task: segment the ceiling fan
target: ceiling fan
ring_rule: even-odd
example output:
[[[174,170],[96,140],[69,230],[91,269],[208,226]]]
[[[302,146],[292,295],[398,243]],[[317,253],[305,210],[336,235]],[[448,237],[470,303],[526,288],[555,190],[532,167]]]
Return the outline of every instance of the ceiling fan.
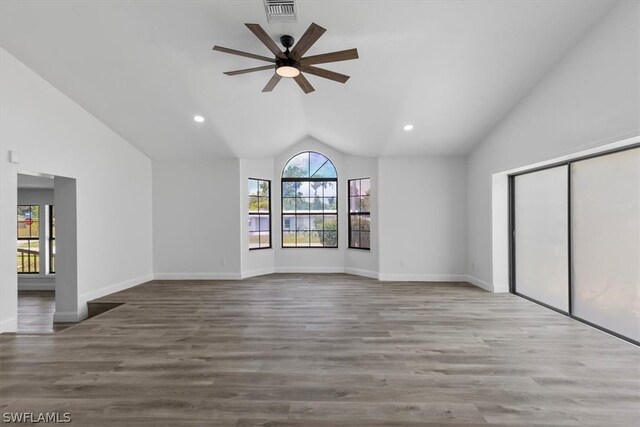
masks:
[[[322,35],[326,30],[313,22],[294,47],[294,37],[287,35],[280,36],[280,40],[285,49],[284,53],[259,24],[245,24],[270,51],[274,54],[275,58],[268,57],[214,45],[213,50],[225,53],[256,59],[272,63],[271,65],[226,72],[223,73],[230,76],[266,70],[272,70],[276,72],[263,89],[262,92],[269,92],[273,90],[282,77],[293,78],[303,91],[307,94],[315,90],[302,73],[303,72],[336,81],[344,84],[350,77],[346,75],[313,66],[317,64],[357,59],[358,55],[357,49],[351,49],[304,57],[303,56]]]

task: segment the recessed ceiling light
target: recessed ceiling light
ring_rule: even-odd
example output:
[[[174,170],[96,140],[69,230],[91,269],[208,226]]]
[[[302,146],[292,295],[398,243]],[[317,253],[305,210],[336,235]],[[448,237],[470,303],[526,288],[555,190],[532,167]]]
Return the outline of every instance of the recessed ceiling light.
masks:
[[[411,124],[408,124],[403,127],[404,131],[410,131],[415,127]]]
[[[204,120],[205,120],[203,116],[197,115],[195,116],[193,117],[195,118],[193,118],[195,122],[200,123],[204,122]]]

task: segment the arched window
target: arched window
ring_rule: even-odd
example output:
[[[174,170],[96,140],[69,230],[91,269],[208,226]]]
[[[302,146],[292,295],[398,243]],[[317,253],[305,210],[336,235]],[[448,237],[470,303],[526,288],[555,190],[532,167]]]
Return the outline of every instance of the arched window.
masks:
[[[338,247],[337,180],[337,173],[334,165],[327,157],[317,152],[307,151],[298,154],[290,159],[284,167],[282,175],[282,247],[325,247],[334,248]]]

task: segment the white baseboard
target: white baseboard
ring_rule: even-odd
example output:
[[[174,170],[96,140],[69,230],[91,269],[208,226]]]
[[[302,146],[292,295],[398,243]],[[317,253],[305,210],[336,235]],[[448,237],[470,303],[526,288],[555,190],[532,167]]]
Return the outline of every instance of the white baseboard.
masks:
[[[481,280],[473,276],[468,275],[466,276],[465,277],[465,281],[483,289],[490,292],[500,292],[502,291],[497,291],[495,290],[493,285],[484,281]]]
[[[149,274],[151,275],[146,275],[114,284],[103,288],[85,293],[79,296],[78,300],[82,303],[96,299],[104,296],[110,294],[153,280],[153,275]]]
[[[17,330],[17,316],[12,318],[1,321],[0,322],[0,333],[9,333],[16,332]]]
[[[155,280],[240,280],[242,277],[241,273],[155,273],[153,276]]]
[[[331,267],[299,266],[294,267],[276,267],[275,270],[276,273],[344,273],[346,268],[342,267]]]
[[[431,282],[465,282],[467,275],[443,274],[393,274],[379,273],[379,281],[408,281]]]
[[[370,278],[374,279],[379,280],[379,273],[375,271],[366,270],[348,267],[344,267],[344,273],[359,276]]]
[[[41,283],[29,282],[31,283],[18,283],[18,291],[55,291],[55,283],[49,283],[45,282]]]
[[[249,278],[259,276],[275,273],[275,268],[273,267],[269,267],[267,268],[250,270],[241,272],[241,279]]]

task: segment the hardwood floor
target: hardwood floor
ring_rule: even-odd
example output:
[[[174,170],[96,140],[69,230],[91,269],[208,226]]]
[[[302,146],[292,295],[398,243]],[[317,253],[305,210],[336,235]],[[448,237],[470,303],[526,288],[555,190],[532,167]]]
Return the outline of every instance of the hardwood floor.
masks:
[[[126,303],[56,334],[38,336],[5,334],[0,336],[0,412],[69,412],[73,425],[180,426],[280,426],[557,425],[640,426],[640,349],[514,295],[491,294],[468,284],[379,282],[349,275],[306,275],[282,274],[237,281],[154,281],[98,300]]]
[[[30,291],[18,291],[18,332],[22,334],[48,334],[60,331],[65,329],[73,324],[53,323],[53,315],[55,311],[55,291]]]

